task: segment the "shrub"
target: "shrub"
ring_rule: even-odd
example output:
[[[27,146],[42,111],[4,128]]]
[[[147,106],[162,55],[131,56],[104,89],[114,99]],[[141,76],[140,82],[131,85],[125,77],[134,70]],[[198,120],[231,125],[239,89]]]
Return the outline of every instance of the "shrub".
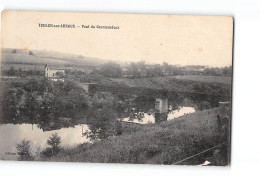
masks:
[[[23,139],[21,143],[16,145],[17,152],[18,156],[18,160],[21,161],[30,161],[34,160],[34,157],[32,155],[30,145],[30,141]]]
[[[122,128],[121,123],[122,122],[118,121],[118,117],[117,113],[111,108],[106,106],[101,109],[95,110],[94,113],[93,111],[89,120],[89,126],[90,130],[88,131],[86,131],[85,135],[92,140],[100,139],[104,139],[110,137],[110,136],[114,136],[122,134]]]
[[[50,157],[55,155],[59,153],[62,149],[62,147],[60,145],[61,141],[61,137],[57,135],[59,134],[55,133],[51,135],[47,141],[47,143],[49,147],[48,147],[41,152],[42,155],[46,157]]]

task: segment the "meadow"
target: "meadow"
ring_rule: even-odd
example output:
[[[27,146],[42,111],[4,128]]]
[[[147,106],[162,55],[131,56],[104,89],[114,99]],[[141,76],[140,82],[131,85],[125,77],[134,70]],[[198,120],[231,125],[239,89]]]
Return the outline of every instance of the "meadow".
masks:
[[[1,66],[2,70],[7,70],[11,68],[9,67],[12,67],[17,70],[21,69],[22,71],[35,70],[44,71],[44,66],[47,64],[54,67],[70,69],[75,70],[75,69],[83,71],[87,70],[92,67],[104,62],[103,60],[97,58],[85,57],[80,55],[76,55],[64,53],[55,52],[55,51],[33,50],[33,51],[26,49],[16,49],[2,48],[1,59]]]
[[[187,80],[203,82],[210,83],[216,83],[225,84],[230,86],[232,84],[232,80],[231,77],[227,76],[216,76],[200,75],[179,75],[177,76],[169,76],[169,78],[172,78],[182,80]]]
[[[123,135],[110,138],[95,142],[94,144],[88,143],[82,144],[72,149],[67,149],[57,155],[47,159],[49,161],[76,162],[112,163],[153,164],[166,164],[171,165],[183,159],[227,141],[229,141],[229,131],[219,131],[217,119],[217,114],[220,108],[215,108],[197,112],[192,114],[186,115],[170,121],[163,122],[159,124],[135,125],[125,127],[123,131]],[[215,165],[227,165],[229,160],[228,147],[220,148],[217,153],[213,150],[179,164],[197,165],[203,163],[206,159]]]

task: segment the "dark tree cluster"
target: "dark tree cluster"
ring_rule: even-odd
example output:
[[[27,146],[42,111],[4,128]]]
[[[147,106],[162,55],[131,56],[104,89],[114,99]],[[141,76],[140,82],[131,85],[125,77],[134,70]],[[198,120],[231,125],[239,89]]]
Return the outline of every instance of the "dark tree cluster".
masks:
[[[38,122],[40,126],[45,124],[49,121],[57,121],[63,118],[73,119],[80,118],[75,115],[75,111],[80,111],[80,109],[88,109],[90,106],[90,99],[83,89],[79,87],[72,81],[60,82],[56,82],[43,78],[42,79],[16,80],[10,82],[6,82],[1,89],[3,92],[1,100],[2,109],[3,115],[2,120],[6,123],[26,123],[34,123]]]
[[[1,70],[2,75],[5,76],[15,76],[23,78],[30,76],[40,76],[44,75],[44,71],[37,70],[33,69],[27,70],[26,71],[21,69],[22,68],[15,69],[14,66],[9,67],[11,68],[5,70]]]
[[[30,145],[30,141],[29,141],[25,139],[23,139],[22,142],[16,145],[16,148],[18,156],[18,160],[21,161],[33,161],[34,159],[33,155],[32,154]]]
[[[64,149],[61,146],[61,137],[56,133],[55,133],[51,135],[47,141],[47,147],[41,151],[39,146],[37,149],[36,154],[37,155],[33,155],[30,143],[31,143],[29,140],[23,139],[21,142],[16,145],[16,148],[18,156],[18,160],[21,161],[29,161],[38,160],[42,158],[54,156],[56,155]]]
[[[173,75],[203,75],[224,76],[231,76],[232,74],[232,67],[224,67],[220,68],[216,67],[209,67],[198,65],[193,65],[181,66],[171,65],[166,62],[163,62],[163,64],[145,64],[144,60],[139,62],[132,62],[123,66],[120,65],[113,62],[109,62],[105,64],[102,65],[100,69],[96,69],[91,72],[93,72],[97,73],[105,77],[115,78],[119,78],[123,77],[128,78],[154,77],[159,77]]]
[[[118,78],[122,77],[122,68],[121,70],[120,65],[113,62],[109,62],[103,65],[102,66],[98,72],[105,77]]]
[[[61,142],[61,137],[57,135],[59,134],[55,133],[51,135],[47,141],[48,148],[47,146],[41,153],[41,155],[45,157],[50,157],[58,154],[62,149],[61,144],[60,146]]]
[[[116,136],[121,134],[121,125],[120,121],[118,121],[119,118],[117,113],[111,108],[107,107],[104,107],[104,108],[93,111],[89,120],[89,130],[85,132],[85,135],[92,140],[103,139],[113,136]]]

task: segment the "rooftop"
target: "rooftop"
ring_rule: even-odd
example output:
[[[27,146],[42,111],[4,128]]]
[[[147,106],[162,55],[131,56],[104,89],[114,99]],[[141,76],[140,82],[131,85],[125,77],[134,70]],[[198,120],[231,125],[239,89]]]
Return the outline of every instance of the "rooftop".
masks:
[[[49,66],[46,64],[44,68],[48,67],[50,70],[64,70],[66,69],[51,67],[53,66]]]

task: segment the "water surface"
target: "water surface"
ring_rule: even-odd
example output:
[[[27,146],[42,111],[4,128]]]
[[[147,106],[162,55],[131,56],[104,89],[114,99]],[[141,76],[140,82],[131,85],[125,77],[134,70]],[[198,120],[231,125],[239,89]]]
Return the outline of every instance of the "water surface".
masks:
[[[47,148],[47,141],[50,136],[54,133],[58,133],[61,138],[61,146],[66,148],[73,147],[79,144],[89,141],[86,137],[81,134],[88,129],[88,125],[84,124],[74,126],[76,127],[63,128],[56,130],[48,131],[44,131],[35,125],[29,124],[0,124],[0,140],[1,138],[0,145],[0,158],[8,160],[16,160],[17,155],[15,155],[16,151],[16,144],[21,142],[24,139],[29,140],[33,155],[34,155],[40,145],[41,149]]]
[[[167,120],[174,120],[172,119],[177,118],[186,114],[194,113],[195,112],[195,108],[193,107],[178,107],[178,109],[176,110],[171,111],[168,113]],[[123,121],[125,121],[137,123],[142,124],[155,123],[156,119],[155,121],[156,116],[155,118],[155,113],[150,114],[148,113],[144,113],[144,117],[140,120],[137,119],[131,120],[130,121],[128,117],[123,119]]]

